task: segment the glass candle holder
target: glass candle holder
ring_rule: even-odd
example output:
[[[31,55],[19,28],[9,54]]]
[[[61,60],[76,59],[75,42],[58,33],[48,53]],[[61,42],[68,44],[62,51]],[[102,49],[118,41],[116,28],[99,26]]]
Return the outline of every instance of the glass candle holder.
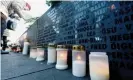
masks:
[[[84,49],[83,46],[79,45],[75,45],[73,46],[72,55],[72,61],[73,59],[72,64],[72,72],[74,76],[79,77],[84,77],[86,74],[86,54]]]
[[[50,64],[52,64],[56,62],[56,48],[55,44],[51,43],[49,43],[48,46],[48,59],[47,63]]]
[[[91,80],[109,80],[109,68],[108,55],[107,57],[106,52],[90,52],[89,59],[89,64],[90,72],[90,76]]]
[[[57,58],[56,69],[63,70],[68,68],[67,62],[67,58],[68,50],[66,46],[64,45],[58,45],[56,50],[57,52]]]
[[[26,41],[25,40],[24,45],[22,53],[24,55],[28,55],[28,52],[30,44],[30,43]]]
[[[32,47],[31,49],[30,47],[30,58],[37,58],[37,48],[36,47]]]
[[[44,48],[40,46],[38,46],[37,49],[37,56],[36,61],[43,61],[45,57],[45,55]]]

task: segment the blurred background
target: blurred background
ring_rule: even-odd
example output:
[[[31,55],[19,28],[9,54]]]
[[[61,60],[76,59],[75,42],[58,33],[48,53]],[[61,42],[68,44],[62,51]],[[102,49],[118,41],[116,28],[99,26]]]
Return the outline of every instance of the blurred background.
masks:
[[[22,18],[19,22],[18,20],[17,23],[18,23],[16,28],[15,31],[10,30],[10,32],[9,30],[10,34],[8,38],[8,40],[10,40],[10,42],[8,42],[8,44],[13,43],[15,43],[18,38],[28,29],[29,25],[33,24],[37,17],[38,18],[39,17],[46,12],[49,8],[50,7],[46,4],[46,0],[24,0],[29,3],[31,7],[31,10],[29,11],[25,11],[25,14],[24,15],[30,19],[28,22],[23,20]]]

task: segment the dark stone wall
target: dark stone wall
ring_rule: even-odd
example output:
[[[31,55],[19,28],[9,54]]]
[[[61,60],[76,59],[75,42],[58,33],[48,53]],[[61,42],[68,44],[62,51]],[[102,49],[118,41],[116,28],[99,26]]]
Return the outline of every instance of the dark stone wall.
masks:
[[[37,20],[35,23],[30,26],[30,28],[28,28],[27,33],[27,37],[30,43],[30,46],[33,47],[37,46],[37,35],[38,37],[37,32],[38,32],[37,25]]]
[[[50,42],[54,42],[58,44],[81,44],[85,46],[88,55],[90,51],[106,51],[109,57],[110,66],[111,80],[133,80],[133,2],[129,1],[123,2],[125,1],[73,1],[69,2],[65,1],[62,2],[59,2],[55,4],[42,16],[36,21],[37,24],[35,29],[30,28],[28,32],[29,38],[31,38],[32,39],[34,44],[38,45],[47,44]],[[35,33],[34,30],[38,31],[37,32],[37,37],[33,38]],[[31,25],[35,27],[35,24]]]

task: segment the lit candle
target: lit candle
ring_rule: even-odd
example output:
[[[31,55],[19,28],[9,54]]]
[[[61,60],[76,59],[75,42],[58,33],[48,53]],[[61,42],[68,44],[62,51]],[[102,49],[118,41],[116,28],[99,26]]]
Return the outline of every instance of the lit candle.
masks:
[[[68,49],[67,51],[66,46],[62,45],[58,45],[56,51],[57,49],[57,60],[56,69],[58,69],[62,70],[67,69],[68,65],[67,64],[67,55]]]
[[[34,47],[30,49],[30,58],[37,58],[37,49]]]
[[[42,47],[38,47],[37,50],[37,56],[36,61],[43,61],[44,59],[44,48]]]
[[[50,64],[52,64],[56,62],[56,48],[55,44],[51,43],[49,43],[48,48],[48,59],[47,63]]]
[[[82,77],[86,75],[86,62],[85,51],[83,50],[83,46],[75,45],[73,47],[73,52],[72,50],[73,56],[73,64],[72,68],[73,70],[72,71],[73,75],[78,77]]]
[[[90,74],[91,80],[109,80],[109,70],[108,57],[105,52],[91,52],[91,54],[89,56],[89,62]]]

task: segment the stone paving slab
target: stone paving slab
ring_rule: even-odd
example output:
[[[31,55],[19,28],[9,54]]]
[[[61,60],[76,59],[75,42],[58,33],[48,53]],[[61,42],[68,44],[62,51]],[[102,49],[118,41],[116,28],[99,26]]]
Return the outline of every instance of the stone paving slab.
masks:
[[[1,57],[1,79],[3,80],[8,79],[10,78],[19,76],[27,74],[34,72],[39,71],[50,68],[55,67],[52,65],[47,65],[46,61],[42,62],[36,62],[35,59],[32,59],[27,56],[23,56],[22,54],[18,53],[12,53],[8,54],[3,54]]]
[[[79,78],[72,75],[71,69],[67,70],[63,70],[63,71],[55,69],[56,68],[52,68],[52,69],[45,70],[40,72],[38,72],[31,74],[19,77],[11,79],[8,80],[89,80],[89,77],[85,76],[87,77]]]
[[[55,65],[47,65],[46,61],[42,62],[37,62],[33,59],[32,59],[27,56],[23,56],[22,54],[14,53],[9,53],[11,54],[6,54],[2,55],[2,62],[1,60],[2,66],[1,65],[2,69],[2,74],[1,76],[2,80],[89,80],[89,77],[78,78],[72,75],[72,73],[71,68],[67,70],[59,70],[55,69]]]

